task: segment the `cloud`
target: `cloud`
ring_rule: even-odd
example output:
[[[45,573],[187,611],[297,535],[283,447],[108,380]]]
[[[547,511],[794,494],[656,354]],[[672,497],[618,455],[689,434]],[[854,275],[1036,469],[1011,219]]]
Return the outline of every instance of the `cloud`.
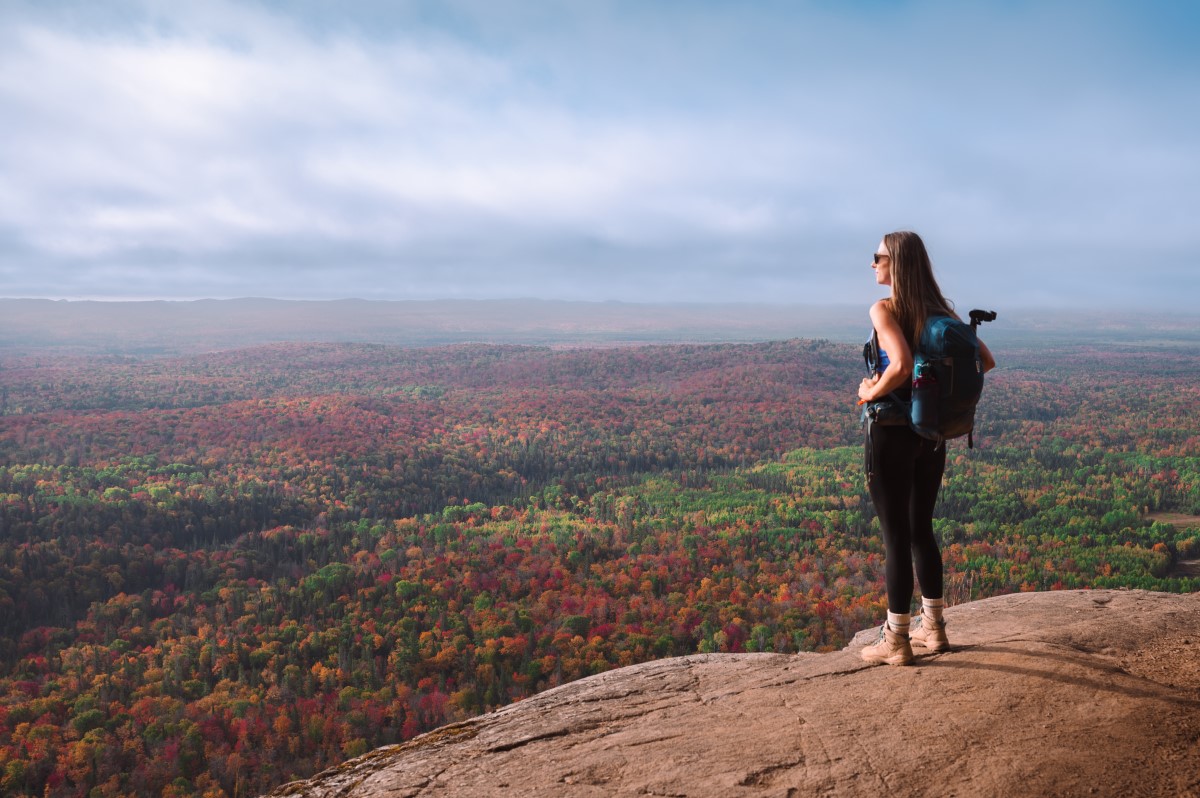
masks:
[[[857,301],[871,292],[863,254],[887,228],[914,227],[927,236],[948,284],[1032,301],[1082,290],[1093,301],[1176,300],[1177,290],[1156,294],[1153,263],[1195,256],[1195,105],[1181,101],[1196,78],[1196,59],[1154,55],[1172,17],[1140,19],[1104,3],[1023,8],[922,3],[842,9],[820,4],[527,3],[496,2],[325,4],[125,3],[107,15],[86,3],[56,15],[29,5],[0,24],[0,116],[13,121],[0,136],[0,274],[9,295],[284,296],[333,297],[529,296],[669,300]],[[1130,258],[1150,263],[1138,282],[1127,275]],[[1011,285],[1015,273],[1037,288]]]

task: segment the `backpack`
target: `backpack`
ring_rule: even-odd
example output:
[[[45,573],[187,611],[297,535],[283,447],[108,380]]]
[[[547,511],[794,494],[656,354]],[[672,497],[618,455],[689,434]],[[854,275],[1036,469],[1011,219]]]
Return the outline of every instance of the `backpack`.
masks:
[[[901,413],[885,414],[878,408],[866,413],[874,420],[890,414],[900,423],[907,423],[918,435],[938,442],[967,435],[969,448],[973,448],[973,433],[975,410],[983,388],[983,369],[976,329],[980,323],[993,320],[997,315],[992,311],[971,310],[969,324],[947,315],[932,316],[927,319],[914,354],[911,401],[906,401],[891,393],[891,401],[900,406]],[[873,335],[872,340],[864,354],[873,374],[879,362],[877,336]]]

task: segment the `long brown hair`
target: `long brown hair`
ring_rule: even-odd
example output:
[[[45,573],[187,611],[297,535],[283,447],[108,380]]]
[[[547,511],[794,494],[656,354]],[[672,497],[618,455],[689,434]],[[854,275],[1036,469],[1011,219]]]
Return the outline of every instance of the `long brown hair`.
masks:
[[[951,302],[944,297],[933,274],[932,264],[923,241],[916,233],[909,231],[897,231],[885,235],[883,240],[891,261],[892,298],[891,308],[913,351],[918,348],[920,336],[928,316],[945,314],[957,317]]]

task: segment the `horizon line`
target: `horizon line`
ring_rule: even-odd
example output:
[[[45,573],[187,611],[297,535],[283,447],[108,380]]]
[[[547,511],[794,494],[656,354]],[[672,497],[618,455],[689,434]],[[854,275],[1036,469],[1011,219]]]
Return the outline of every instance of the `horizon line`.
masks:
[[[47,302],[57,304],[188,304],[206,302],[233,302],[320,303],[420,303],[424,304],[445,303],[533,303],[600,306],[665,307],[687,308],[692,307],[803,308],[857,309],[863,306],[861,302],[833,301],[824,302],[720,300],[696,301],[630,300],[624,299],[572,299],[529,296],[473,298],[468,297],[402,298],[367,298],[354,296],[322,298],[294,298],[248,295],[231,297],[200,296],[192,297],[106,297],[84,296],[63,297],[39,296],[0,296],[0,302]],[[1082,313],[1099,311],[1132,314],[1151,312],[1158,314],[1166,312],[1200,317],[1200,308],[1167,309],[1160,306],[1142,305],[1119,306],[1103,304],[1077,305],[1041,303],[1024,303],[1005,307],[1006,312],[1071,312]]]

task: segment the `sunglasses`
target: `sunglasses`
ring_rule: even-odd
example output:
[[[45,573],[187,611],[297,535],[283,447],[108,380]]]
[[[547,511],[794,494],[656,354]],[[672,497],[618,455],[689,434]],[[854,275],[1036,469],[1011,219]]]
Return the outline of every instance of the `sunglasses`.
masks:
[[[873,257],[874,257],[873,263],[877,265],[883,258],[887,258],[890,256],[885,253],[875,253]]]

